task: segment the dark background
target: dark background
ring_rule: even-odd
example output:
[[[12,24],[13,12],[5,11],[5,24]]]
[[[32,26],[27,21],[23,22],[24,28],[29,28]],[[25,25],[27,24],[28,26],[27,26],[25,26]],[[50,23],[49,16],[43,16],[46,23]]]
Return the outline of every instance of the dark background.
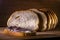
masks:
[[[10,15],[15,11],[19,10],[23,10],[33,8],[39,8],[37,9],[42,8],[49,8],[53,9],[56,13],[59,19],[59,25],[60,23],[60,1],[58,0],[0,0],[0,27],[4,26],[8,26],[6,25],[7,23],[7,21]]]

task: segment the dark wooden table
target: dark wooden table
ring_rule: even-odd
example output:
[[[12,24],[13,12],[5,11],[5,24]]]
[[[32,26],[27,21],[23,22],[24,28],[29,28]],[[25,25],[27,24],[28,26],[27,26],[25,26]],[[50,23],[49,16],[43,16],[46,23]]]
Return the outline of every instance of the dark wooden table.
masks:
[[[14,37],[2,34],[1,32],[4,30],[4,27],[1,27],[0,30],[0,40],[14,40],[27,39],[36,39],[47,38],[60,37],[60,31],[52,31],[42,32],[38,32],[37,31],[36,36],[32,36],[20,37]]]

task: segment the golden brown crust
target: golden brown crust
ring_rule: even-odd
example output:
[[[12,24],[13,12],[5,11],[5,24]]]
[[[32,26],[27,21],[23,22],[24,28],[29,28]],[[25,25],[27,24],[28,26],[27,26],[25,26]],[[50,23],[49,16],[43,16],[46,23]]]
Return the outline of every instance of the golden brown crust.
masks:
[[[14,36],[21,36],[21,37],[25,35],[25,33],[21,32],[14,32],[7,29],[4,29],[3,33],[7,35]]]
[[[35,34],[35,32],[28,33],[22,32],[17,32],[11,31],[8,29],[4,29],[3,34],[16,37],[21,37],[30,36],[34,36]]]

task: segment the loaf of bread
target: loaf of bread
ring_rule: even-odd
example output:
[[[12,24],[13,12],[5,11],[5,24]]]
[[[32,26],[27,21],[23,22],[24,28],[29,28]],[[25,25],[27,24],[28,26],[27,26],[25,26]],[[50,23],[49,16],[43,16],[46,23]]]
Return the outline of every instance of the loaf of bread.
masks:
[[[54,14],[54,11],[50,9],[46,9],[44,8],[42,9],[31,9],[19,11],[17,11],[13,13],[12,14],[8,20],[7,23],[8,29],[5,29],[4,31],[5,33],[10,34],[16,36],[23,36],[30,35],[34,34],[35,36],[35,32],[36,32],[40,31],[38,32],[43,31],[51,30],[55,28],[58,22],[58,17],[57,17],[55,12]],[[27,30],[26,31],[26,29],[27,29]],[[5,31],[6,31],[7,32],[5,32]],[[31,33],[31,31],[32,31],[32,32]],[[27,32],[27,33],[26,34],[26,32]]]

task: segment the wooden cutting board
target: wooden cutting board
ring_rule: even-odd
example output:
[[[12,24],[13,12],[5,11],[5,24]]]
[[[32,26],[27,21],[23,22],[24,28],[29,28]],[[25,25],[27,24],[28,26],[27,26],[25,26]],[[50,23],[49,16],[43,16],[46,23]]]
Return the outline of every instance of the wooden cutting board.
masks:
[[[0,30],[0,39],[3,40],[16,40],[20,39],[18,40],[23,39],[37,39],[46,38],[59,37],[60,37],[60,31],[53,31],[41,32],[36,32],[36,36],[31,36],[19,37],[15,37],[3,34],[2,33],[4,29],[4,27],[1,27]]]

